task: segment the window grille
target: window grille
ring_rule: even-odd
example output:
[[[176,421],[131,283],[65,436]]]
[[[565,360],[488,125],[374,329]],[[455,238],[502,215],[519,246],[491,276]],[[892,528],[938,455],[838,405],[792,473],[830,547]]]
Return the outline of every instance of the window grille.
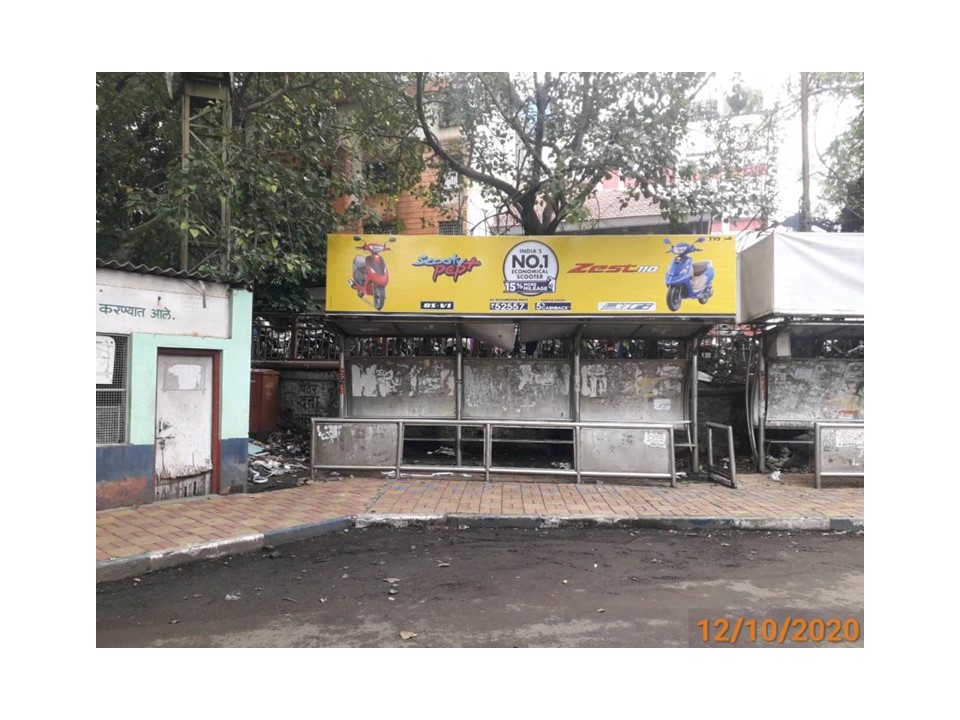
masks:
[[[96,383],[96,445],[109,444],[120,444],[126,442],[127,428],[128,357],[128,336],[118,335],[105,335],[97,334],[98,338],[109,337],[114,339],[114,351],[112,381],[108,384]]]
[[[448,222],[439,222],[439,235],[461,235],[461,225],[460,221],[450,221]]]

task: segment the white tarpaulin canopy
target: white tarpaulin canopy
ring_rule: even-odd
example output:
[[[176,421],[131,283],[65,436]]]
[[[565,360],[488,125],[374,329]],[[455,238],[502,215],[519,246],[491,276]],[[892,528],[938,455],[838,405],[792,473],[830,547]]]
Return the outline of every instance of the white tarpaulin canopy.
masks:
[[[746,237],[737,244],[738,284],[737,322],[748,322],[771,316],[862,317],[864,313],[864,233],[804,233],[775,229],[767,232]]]

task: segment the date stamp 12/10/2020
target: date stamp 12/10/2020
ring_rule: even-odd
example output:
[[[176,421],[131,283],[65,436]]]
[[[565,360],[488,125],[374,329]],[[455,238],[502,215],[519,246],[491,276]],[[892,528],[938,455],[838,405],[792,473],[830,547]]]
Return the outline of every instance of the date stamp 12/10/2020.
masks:
[[[815,614],[785,610],[760,614],[719,614],[706,611],[690,611],[688,627],[690,645],[697,647],[810,647],[863,646],[863,611],[853,613],[841,611]]]

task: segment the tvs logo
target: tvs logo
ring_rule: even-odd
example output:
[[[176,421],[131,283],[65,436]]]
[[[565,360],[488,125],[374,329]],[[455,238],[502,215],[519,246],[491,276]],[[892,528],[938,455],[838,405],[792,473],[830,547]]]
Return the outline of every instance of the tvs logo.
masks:
[[[527,296],[535,296],[545,293],[555,293],[556,289],[559,265],[555,254],[551,248],[541,242],[527,241],[514,246],[506,255],[503,268],[505,284],[504,291],[508,293],[516,293]]]
[[[655,273],[660,269],[658,265],[635,265],[631,264],[609,265],[600,265],[588,262],[576,263],[576,266],[568,271],[568,273]]]
[[[413,267],[430,267],[433,271],[432,279],[435,284],[440,276],[452,277],[454,283],[463,275],[471,271],[482,264],[475,256],[469,259],[461,258],[455,254],[447,258],[432,258],[426,255],[422,255],[413,263]]]

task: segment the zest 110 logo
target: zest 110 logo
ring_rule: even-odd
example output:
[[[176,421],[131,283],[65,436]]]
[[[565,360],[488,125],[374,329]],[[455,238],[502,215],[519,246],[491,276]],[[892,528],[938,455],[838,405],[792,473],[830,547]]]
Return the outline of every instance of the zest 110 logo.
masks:
[[[430,267],[433,271],[432,279],[435,284],[440,276],[445,276],[451,277],[455,283],[463,275],[471,271],[482,264],[475,256],[469,259],[461,258],[455,254],[446,258],[432,258],[426,255],[421,255],[412,265],[416,267]]]

